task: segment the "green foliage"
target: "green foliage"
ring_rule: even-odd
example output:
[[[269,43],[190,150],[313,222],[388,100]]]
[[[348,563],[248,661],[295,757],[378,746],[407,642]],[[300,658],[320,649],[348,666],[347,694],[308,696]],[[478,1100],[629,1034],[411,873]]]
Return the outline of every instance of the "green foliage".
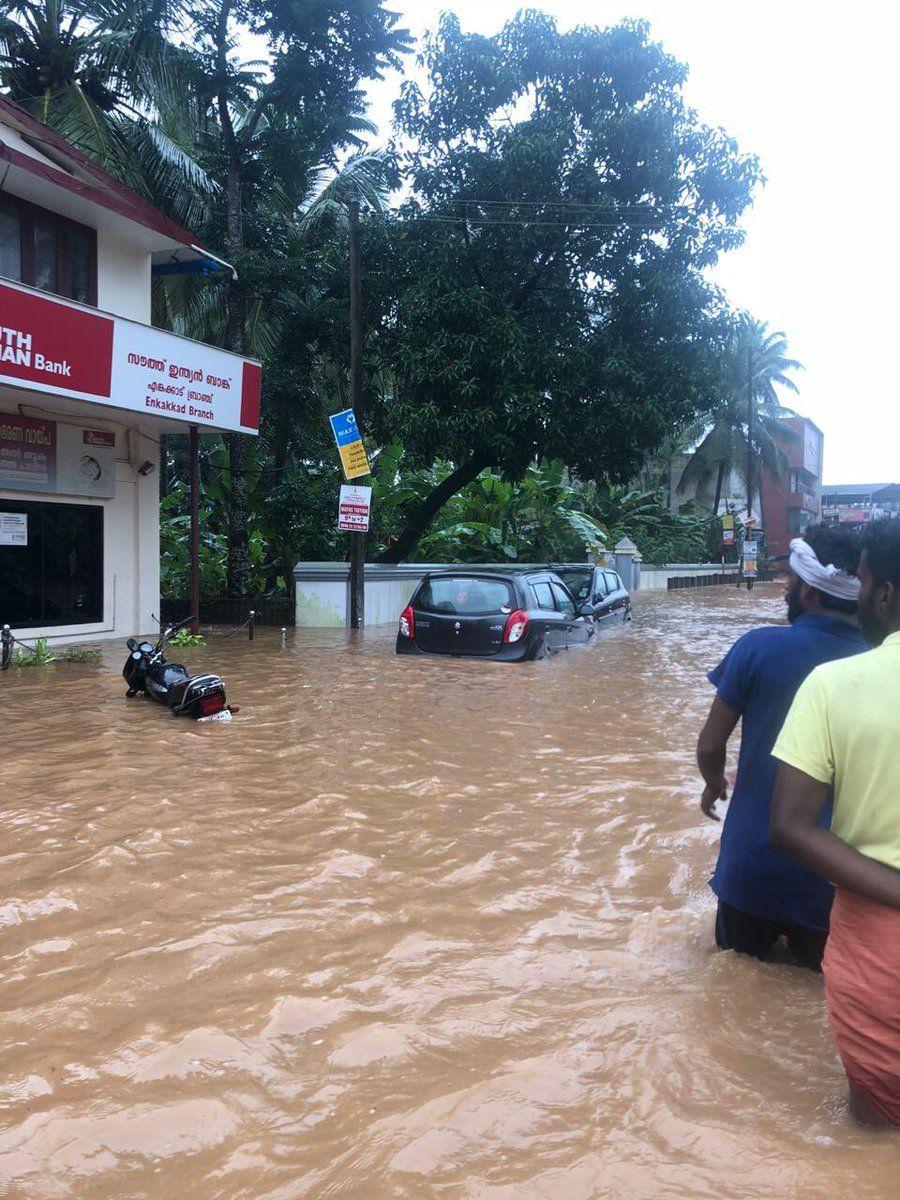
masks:
[[[686,511],[674,512],[669,510],[666,492],[663,488],[650,492],[631,490],[615,485],[609,485],[595,492],[596,513],[609,526],[611,547],[625,536],[633,541],[648,564],[659,565],[674,563],[717,561],[721,556],[722,528],[720,519],[689,506]],[[734,550],[726,558],[734,559]]]
[[[475,466],[458,477],[462,486],[485,465],[499,470],[506,480],[521,479],[535,459],[562,459],[582,478],[630,479],[671,430],[708,410],[720,393],[720,352],[728,333],[727,314],[703,272],[742,237],[737,222],[759,179],[759,166],[720,131],[702,125],[682,97],[685,69],[650,39],[647,25],[632,22],[605,30],[580,27],[563,35],[548,15],[525,10],[493,38],[463,34],[456,17],[447,14],[423,48],[428,85],[407,82],[395,111],[403,147],[395,161],[411,192],[394,220],[369,222],[366,286],[382,297],[376,344],[394,379],[392,390],[368,398],[367,419],[378,442],[402,441],[412,466],[426,467],[438,459]],[[425,504],[388,552],[391,559],[409,555],[430,514]]]
[[[427,562],[544,561],[583,561],[597,549],[611,549],[623,537],[632,538],[648,563],[716,561],[721,555],[721,522],[700,511],[670,512],[664,489],[647,492],[607,483],[600,487],[569,478],[561,461],[530,467],[521,481],[511,483],[488,469],[446,502],[419,542],[414,559]],[[389,544],[409,504],[438,486],[452,471],[448,463],[421,470],[405,468],[402,448],[395,444],[380,455],[373,480],[373,540],[376,546]]]
[[[561,32],[548,14],[525,9],[492,38],[466,34],[449,14],[421,47],[426,82],[407,81],[395,110],[395,143],[384,153],[370,150],[362,83],[399,64],[407,39],[385,1],[274,4],[267,0],[164,0],[140,7],[131,0],[21,0],[0,17],[0,80],[13,96],[237,265],[240,275],[168,277],[154,284],[154,320],[180,333],[264,359],[262,425],[259,439],[203,437],[201,468],[201,590],[206,594],[266,594],[289,589],[295,560],[345,558],[348,537],[335,529],[339,473],[325,418],[347,404],[347,200],[358,197],[368,215],[363,230],[366,436],[377,455],[371,546],[388,558],[527,559],[582,557],[585,546],[629,534],[649,558],[689,558],[717,532],[697,514],[669,514],[660,495],[623,490],[653,452],[687,428],[706,435],[735,388],[735,326],[726,302],[707,282],[708,267],[742,239],[739,221],[760,179],[759,165],[722,132],[704,125],[683,98],[686,68],[665,52],[642,22]],[[162,589],[170,598],[187,593],[189,538],[184,438],[166,435],[161,523]],[[763,328],[756,338],[760,354],[760,447],[768,420],[766,386],[785,382],[785,346]],[[693,468],[702,473],[740,450],[714,440]],[[250,29],[258,62],[241,56],[242,38]],[[394,211],[385,206],[389,188],[405,199]]]
[[[34,647],[29,651],[19,651],[14,658],[15,666],[27,668],[47,666],[56,661],[56,657],[51,649],[47,638],[39,638],[35,643]]]
[[[169,639],[168,644],[172,646],[181,647],[193,647],[206,645],[205,638],[200,634],[193,634],[186,628],[180,630]]]

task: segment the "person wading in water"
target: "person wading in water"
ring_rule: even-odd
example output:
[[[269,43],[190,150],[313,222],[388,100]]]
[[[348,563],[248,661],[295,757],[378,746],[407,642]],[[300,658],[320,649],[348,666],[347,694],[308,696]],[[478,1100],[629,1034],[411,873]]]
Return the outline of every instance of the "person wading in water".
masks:
[[[850,532],[818,526],[791,543],[790,570],[786,594],[789,625],[759,627],[742,636],[709,676],[717,692],[698,742],[697,760],[705,785],[701,801],[702,812],[716,821],[715,802],[727,799],[726,745],[738,722],[742,720],[740,756],[736,780],[724,825],[717,864],[710,884],[718,899],[715,933],[717,945],[766,960],[782,935],[796,964],[820,970],[833,895],[832,886],[773,846],[769,834],[772,796],[777,766],[771,751],[797,690],[812,670],[820,664],[860,654],[868,647],[856,624],[859,546]]]
[[[780,761],[772,813],[772,838],[776,845],[837,886],[824,964],[825,993],[830,1023],[849,1082],[851,1110],[863,1124],[900,1128],[900,652],[900,519],[873,523],[865,537],[861,563],[860,622],[874,650],[849,661],[829,664],[814,671],[799,691],[773,752]],[[819,826],[819,815],[834,788],[834,810],[830,831]]]

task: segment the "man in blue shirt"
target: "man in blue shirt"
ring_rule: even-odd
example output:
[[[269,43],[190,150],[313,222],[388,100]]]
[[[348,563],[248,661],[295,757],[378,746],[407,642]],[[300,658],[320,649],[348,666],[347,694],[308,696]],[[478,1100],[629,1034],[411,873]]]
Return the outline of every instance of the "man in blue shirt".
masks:
[[[742,724],[738,771],[721,838],[718,861],[710,883],[718,898],[716,945],[767,960],[778,938],[785,936],[794,961],[819,971],[827,934],[833,887],[773,847],[769,837],[770,812],[777,765],[771,753],[796,693],[809,673],[822,663],[858,653],[868,648],[855,620],[859,583],[855,576],[860,554],[855,537],[842,529],[817,526],[792,543],[786,599],[790,625],[759,627],[739,638],[720,665],[708,674],[717,693],[698,741],[697,760],[705,785],[700,807],[707,816],[717,821],[716,801],[728,799],[725,773],[727,742],[740,719]]]

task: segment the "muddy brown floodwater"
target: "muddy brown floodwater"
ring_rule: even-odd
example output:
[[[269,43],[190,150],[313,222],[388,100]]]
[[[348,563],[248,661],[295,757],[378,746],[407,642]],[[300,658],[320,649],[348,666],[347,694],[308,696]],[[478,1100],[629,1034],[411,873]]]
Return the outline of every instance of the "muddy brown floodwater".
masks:
[[[643,596],[634,625],[604,634],[595,646],[529,666],[395,658],[391,633],[296,632],[281,653],[277,631],[262,631],[254,644],[216,639],[185,657],[196,667],[220,668],[241,711],[231,726],[195,726],[123,695],[120,646],[104,649],[104,662],[0,676],[2,731],[0,884],[0,1196],[17,1200],[251,1200],[445,1198],[464,1200],[885,1199],[897,1196],[900,1142],[853,1126],[825,1022],[820,980],[807,972],[713,952],[711,900],[706,887],[718,830],[700,816],[692,746],[711,692],[702,675],[750,624],[782,615],[776,589]]]

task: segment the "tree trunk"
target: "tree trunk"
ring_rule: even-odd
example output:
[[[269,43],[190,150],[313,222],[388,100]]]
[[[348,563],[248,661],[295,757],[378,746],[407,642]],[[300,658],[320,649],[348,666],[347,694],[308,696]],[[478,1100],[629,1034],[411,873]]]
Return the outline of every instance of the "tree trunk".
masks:
[[[243,433],[226,434],[231,480],[228,520],[228,548],[227,583],[229,596],[244,597],[248,590],[250,567],[248,520],[248,493],[245,469],[245,446]],[[239,260],[243,245],[242,178],[237,148],[233,147],[229,159],[226,184],[226,241],[228,258],[233,263]],[[227,301],[226,347],[235,353],[244,354],[245,298],[242,281],[231,279]]]
[[[491,455],[479,454],[459,466],[431,491],[407,523],[396,542],[379,555],[376,561],[387,563],[398,563],[406,559],[415,549],[419,540],[443,505],[466,485],[474,481],[481,472],[491,465]]]
[[[726,464],[724,460],[720,462],[718,470],[714,506],[714,515],[718,516],[723,487]]]
[[[266,593],[274,592],[278,586],[279,572],[284,575],[285,585],[288,595],[292,592],[292,575],[284,572],[284,566],[289,556],[288,549],[280,537],[268,546],[269,569],[265,582]],[[286,465],[288,432],[287,424],[280,410],[276,409],[273,413],[275,428],[275,439],[273,453],[273,477],[272,486],[277,488],[282,482]]]

